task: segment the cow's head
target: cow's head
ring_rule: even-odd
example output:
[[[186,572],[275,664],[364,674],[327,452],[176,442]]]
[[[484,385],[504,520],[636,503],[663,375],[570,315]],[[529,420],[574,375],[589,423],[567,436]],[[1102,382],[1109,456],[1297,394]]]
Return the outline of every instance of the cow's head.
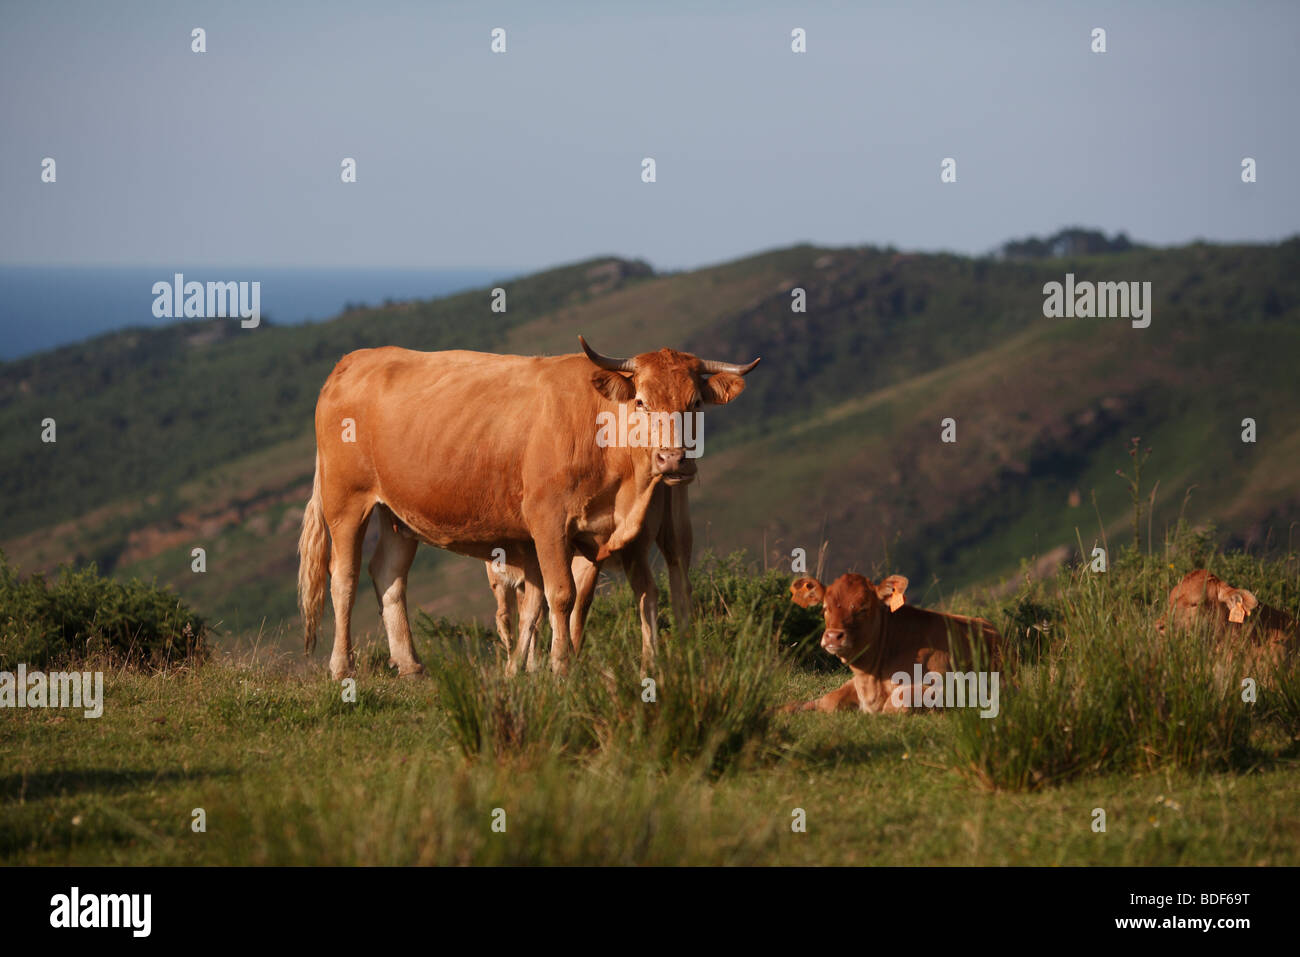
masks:
[[[1198,570],[1187,575],[1171,592],[1170,602],[1175,621],[1184,627],[1190,626],[1195,619],[1208,619],[1219,623],[1230,622],[1244,623],[1259,606],[1259,601],[1253,593],[1246,589],[1233,587],[1206,570]]]
[[[595,352],[580,335],[579,340],[586,355],[597,368],[592,371],[591,380],[596,390],[612,401],[630,406],[629,413],[644,413],[657,423],[665,422],[658,414],[676,417],[676,428],[657,427],[649,430],[651,441],[647,448],[651,461],[651,474],[662,476],[666,484],[672,485],[690,482],[696,473],[695,459],[687,455],[684,443],[685,417],[699,413],[705,404],[726,404],[738,396],[745,388],[744,377],[760,362],[759,358],[743,366],[698,357],[666,348],[626,359],[608,357]]]
[[[900,575],[891,575],[876,585],[861,575],[850,573],[842,576],[829,586],[824,586],[814,578],[801,578],[791,586],[792,600],[805,607],[822,603],[826,626],[820,645],[847,664],[852,662],[880,638],[887,617],[903,605],[908,580]]]

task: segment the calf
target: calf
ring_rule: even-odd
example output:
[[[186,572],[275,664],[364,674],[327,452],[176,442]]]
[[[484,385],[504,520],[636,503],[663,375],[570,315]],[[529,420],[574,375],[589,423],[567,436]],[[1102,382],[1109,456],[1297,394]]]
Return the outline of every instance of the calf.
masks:
[[[618,552],[625,573],[635,593],[639,590],[645,594],[638,602],[644,641],[658,644],[657,604],[658,593],[649,564],[649,543],[654,541],[666,560],[677,638],[689,638],[692,599],[688,573],[692,556],[692,533],[686,486],[656,488],[639,533]],[[538,665],[538,625],[547,608],[535,551],[527,546],[504,549],[504,561],[486,561],[487,578],[496,600],[495,626],[508,654],[507,670],[513,674],[525,666],[532,672]],[[576,590],[574,606],[570,615],[570,638],[575,655],[581,652],[587,616],[604,559],[575,553],[571,565]],[[512,620],[517,612],[519,629],[517,647],[512,650]]]
[[[1198,622],[1206,623],[1217,635],[1246,644],[1248,663],[1265,662],[1276,665],[1288,650],[1294,650],[1300,634],[1300,625],[1290,614],[1261,602],[1247,589],[1233,587],[1207,570],[1199,569],[1187,574],[1170,592],[1168,615],[1157,622],[1157,630],[1164,634],[1170,623],[1179,628],[1191,628]]]
[[[826,627],[820,645],[850,667],[853,676],[840,688],[818,699],[785,706],[782,711],[817,711],[858,710],[871,713],[890,713],[909,710],[914,699],[913,687],[901,687],[892,679],[896,673],[915,674],[914,665],[921,665],[921,673],[946,673],[970,666],[978,654],[982,667],[999,668],[1001,638],[992,624],[984,619],[945,614],[905,605],[904,594],[909,581],[895,574],[876,584],[858,574],[844,574],[828,587],[811,578],[801,578],[791,586],[792,600],[804,607],[823,604]]]

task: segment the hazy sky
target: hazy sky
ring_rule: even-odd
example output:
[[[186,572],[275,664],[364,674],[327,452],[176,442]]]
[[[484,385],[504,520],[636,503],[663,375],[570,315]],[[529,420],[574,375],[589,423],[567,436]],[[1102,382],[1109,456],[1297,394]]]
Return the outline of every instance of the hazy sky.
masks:
[[[693,266],[800,241],[984,252],[1006,239],[1080,223],[1162,244],[1194,240],[1274,240],[1300,231],[1296,108],[1300,3],[983,3],[547,2],[11,2],[0,6],[0,262],[533,268],[605,253],[644,257],[660,268]],[[1258,183],[1240,183],[1243,156],[1258,160]],[[358,161],[358,183],[340,183],[340,160]],[[940,184],[942,158],[957,159],[957,183]],[[1090,52],[1092,28],[1106,28],[1108,53]],[[41,159],[57,161],[57,184],[40,183]],[[493,27],[506,28],[508,53],[489,50]],[[190,30],[206,29],[207,53],[191,53]],[[656,159],[658,182],[641,182],[641,159]],[[794,27],[807,30],[807,53],[790,52]]]

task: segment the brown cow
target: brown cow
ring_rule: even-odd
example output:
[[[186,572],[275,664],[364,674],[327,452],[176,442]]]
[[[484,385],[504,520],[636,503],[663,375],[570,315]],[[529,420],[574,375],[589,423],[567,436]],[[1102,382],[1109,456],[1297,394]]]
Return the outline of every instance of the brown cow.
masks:
[[[496,547],[523,557],[533,549],[553,628],[552,669],[566,671],[570,616],[577,595],[571,565],[575,553],[595,563],[637,541],[656,486],[688,483],[697,470],[679,431],[654,431],[644,443],[598,441],[601,416],[695,413],[704,403],[725,404],[738,396],[758,359],[742,367],[666,349],[617,360],[596,353],[579,337],[586,355],[523,357],[456,351],[425,353],[392,347],[358,350],[342,358],[324,384],[316,408],[317,458],[313,492],[305,513],[300,541],[299,597],[307,649],[312,649],[328,579],[337,623],[329,670],[336,680],[353,672],[350,622],[359,576],[363,533],[372,510],[381,510],[380,539],[370,568],[382,609],[392,659],[402,675],[424,672],[411,641],[405,601],[407,574],[420,541],[488,561]],[[643,616],[643,664],[654,658],[653,632],[644,625],[654,585],[648,573],[632,581]]]
[[[850,667],[853,677],[840,688],[817,699],[785,706],[782,711],[820,711],[857,710],[873,713],[892,713],[911,709],[915,688],[895,682],[894,676],[902,672],[911,678],[917,673],[947,673],[974,660],[974,643],[978,643],[985,668],[998,669],[1001,638],[990,622],[983,619],[939,613],[904,604],[908,579],[894,574],[876,585],[861,575],[847,573],[827,587],[814,578],[801,578],[791,586],[792,600],[806,608],[823,603],[826,626],[820,645]]]
[[[1248,663],[1262,662],[1277,663],[1288,648],[1293,650],[1300,637],[1300,624],[1290,614],[1261,602],[1247,589],[1233,587],[1206,569],[1200,569],[1188,573],[1170,592],[1168,614],[1156,622],[1157,630],[1164,634],[1170,622],[1178,628],[1190,628],[1201,622],[1219,635],[1244,644]]]
[[[639,538],[619,553],[629,583],[637,581],[639,576],[650,576],[647,551],[649,541],[655,540],[666,559],[677,636],[684,639],[689,634],[691,607],[689,572],[692,548],[692,537],[686,486],[656,488]],[[529,580],[538,581],[535,552],[525,548],[522,560],[486,562],[487,579],[496,599],[495,627],[507,651],[509,671],[516,672],[526,663],[529,672],[537,668],[537,628],[546,605],[542,588]],[[601,565],[578,554],[573,557],[572,568],[576,590],[575,604],[570,616],[570,638],[575,655],[581,652],[586,617],[595,591]],[[641,620],[644,639],[657,646],[657,589],[651,579]],[[518,645],[512,649],[512,620],[518,614]]]

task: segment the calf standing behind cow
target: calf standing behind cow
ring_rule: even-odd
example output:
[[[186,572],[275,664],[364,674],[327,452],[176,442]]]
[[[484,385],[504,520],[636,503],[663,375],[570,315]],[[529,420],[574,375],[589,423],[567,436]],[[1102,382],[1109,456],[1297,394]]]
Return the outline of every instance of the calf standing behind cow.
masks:
[[[652,497],[640,534],[618,553],[633,592],[646,595],[640,611],[643,644],[658,645],[657,596],[649,564],[648,543],[655,541],[666,560],[677,639],[688,637],[692,604],[689,577],[693,541],[686,486],[658,487]],[[538,627],[546,606],[534,549],[520,546],[512,560],[486,562],[487,578],[496,600],[495,626],[508,655],[508,670],[515,674],[525,663],[530,672],[538,666]],[[581,652],[586,622],[602,563],[576,553],[571,566],[577,592],[570,618],[570,639],[575,656]],[[512,649],[512,618],[518,617],[518,644]]]
[[[850,667],[853,676],[842,687],[817,699],[782,707],[783,712],[857,710],[870,713],[892,713],[910,710],[921,697],[916,688],[896,683],[894,675],[941,674],[968,669],[975,662],[992,671],[1000,667],[1001,637],[991,623],[983,619],[941,613],[905,605],[906,578],[894,574],[877,584],[860,575],[849,573],[827,586],[812,578],[799,578],[791,587],[792,600],[804,607],[823,605],[826,627],[820,645]]]
[[[381,513],[380,539],[370,566],[394,663],[402,676],[424,672],[412,642],[406,606],[406,582],[418,543],[424,542],[489,562],[498,547],[534,560],[550,613],[553,635],[550,664],[557,673],[567,670],[571,616],[577,595],[571,564],[578,553],[594,564],[638,541],[657,486],[686,484],[697,471],[677,432],[643,444],[597,442],[599,419],[646,413],[684,416],[697,413],[704,404],[725,404],[738,397],[758,359],[742,367],[665,349],[619,360],[597,354],[579,337],[585,354],[548,357],[507,356],[461,351],[423,353],[392,347],[359,350],[343,357],[323,385],[316,409],[317,456],[312,495],[305,511],[299,545],[299,595],[306,649],[312,649],[328,582],[336,617],[330,673],[336,680],[353,673],[350,621],[359,580],[363,533],[372,511]],[[645,620],[654,607],[654,581],[647,573],[632,580],[643,623],[643,668],[655,653],[653,627]]]

